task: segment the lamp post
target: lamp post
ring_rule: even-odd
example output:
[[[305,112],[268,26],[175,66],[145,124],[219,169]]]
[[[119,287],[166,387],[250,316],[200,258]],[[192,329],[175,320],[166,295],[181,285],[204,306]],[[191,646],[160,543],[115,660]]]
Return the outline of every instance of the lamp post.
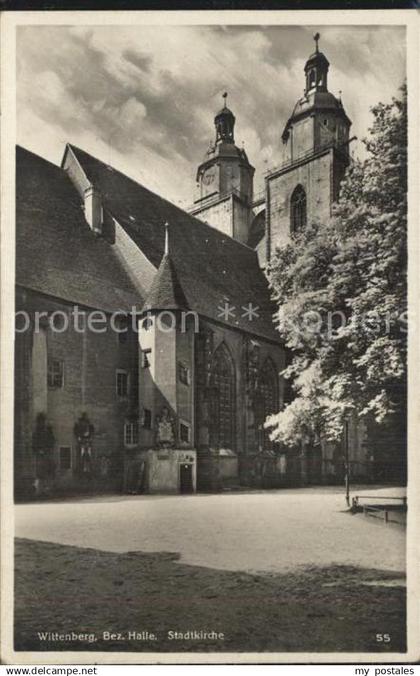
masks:
[[[347,419],[344,424],[344,442],[345,446],[344,451],[344,458],[345,476],[344,478],[345,482],[346,500],[347,506],[350,507],[350,474],[349,451],[349,423]]]

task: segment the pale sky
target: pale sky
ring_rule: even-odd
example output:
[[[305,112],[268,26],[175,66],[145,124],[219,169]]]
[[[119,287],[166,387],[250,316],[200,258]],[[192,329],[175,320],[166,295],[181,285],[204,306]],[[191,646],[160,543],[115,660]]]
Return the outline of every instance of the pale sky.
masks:
[[[213,117],[222,106],[222,93],[228,90],[228,105],[236,116],[235,141],[240,147],[243,143],[249,159],[256,169],[256,190],[261,187],[264,171],[281,163],[281,132],[304,87],[303,63],[314,50],[313,33],[321,32],[320,48],[330,61],[329,90],[336,94],[341,90],[343,105],[353,123],[351,134],[363,139],[372,120],[368,109],[379,101],[390,102],[405,78],[405,31],[404,27],[240,26],[135,26],[96,27],[28,26],[17,28],[18,143],[56,164],[60,163],[66,142],[71,142],[120,170],[166,198],[184,207],[193,201],[196,169],[214,135]],[[352,148],[360,153],[357,142]]]

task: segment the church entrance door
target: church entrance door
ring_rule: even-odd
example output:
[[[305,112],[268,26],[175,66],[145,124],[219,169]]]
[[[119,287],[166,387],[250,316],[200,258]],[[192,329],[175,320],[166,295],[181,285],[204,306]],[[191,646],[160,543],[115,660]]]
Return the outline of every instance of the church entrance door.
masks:
[[[182,463],[180,466],[180,493],[193,493],[193,478],[192,474],[193,466],[192,464]]]

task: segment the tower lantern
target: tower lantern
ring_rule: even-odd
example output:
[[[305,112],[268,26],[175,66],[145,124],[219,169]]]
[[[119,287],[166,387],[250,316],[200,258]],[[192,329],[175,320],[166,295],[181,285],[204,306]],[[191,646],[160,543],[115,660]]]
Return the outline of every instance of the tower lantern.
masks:
[[[226,100],[229,93],[224,92],[223,96],[224,102],[223,108],[216,114],[214,122],[215,122],[216,134],[216,143],[225,142],[234,143],[234,133],[235,117],[231,110],[227,109]]]
[[[314,90],[326,92],[328,90],[327,83],[327,79],[329,66],[329,62],[323,53],[319,51],[319,45],[320,35],[318,32],[314,34],[314,39],[316,46],[315,52],[310,56],[305,65],[306,84],[305,93]]]

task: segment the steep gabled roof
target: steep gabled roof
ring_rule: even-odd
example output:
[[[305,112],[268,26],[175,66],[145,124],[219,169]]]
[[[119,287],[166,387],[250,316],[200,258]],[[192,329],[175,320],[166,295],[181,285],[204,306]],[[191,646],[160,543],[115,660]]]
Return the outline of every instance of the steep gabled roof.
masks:
[[[183,290],[177,276],[175,268],[169,255],[165,254],[154,278],[143,308],[145,310],[188,310],[188,304]]]
[[[169,222],[171,239],[170,254],[173,267],[189,308],[207,317],[278,342],[279,338],[272,321],[273,310],[267,281],[259,265],[255,251],[187,213],[128,177],[73,145],[69,145],[88,179],[101,193],[104,206],[118,221],[130,237],[140,248],[154,266],[158,268],[164,255],[165,233],[165,222]],[[245,311],[250,303],[258,309],[258,317],[249,318]],[[235,308],[234,315],[223,316],[222,311],[226,303]]]
[[[66,175],[60,168],[23,148],[17,146],[16,166],[16,282],[28,288],[75,303],[112,312],[120,310],[130,311],[133,305],[140,309],[144,301],[133,284],[111,245],[104,239],[95,235],[90,229],[84,217],[81,198]]]
[[[121,173],[74,146],[69,146],[89,180],[101,194],[104,209],[113,216],[127,236],[127,240],[140,249],[148,261],[150,279],[150,263],[159,270],[148,294],[141,294],[116,247],[106,238],[95,235],[86,223],[82,206],[82,199],[63,170],[26,150],[18,148],[17,159],[16,282],[21,285],[72,302],[113,312],[119,310],[130,311],[133,306],[140,311],[148,295],[155,305],[173,303],[185,306],[208,318],[271,340],[279,341],[272,319],[273,308],[266,279],[259,267],[256,252],[195,218]],[[165,222],[169,222],[171,236],[170,261],[164,261]],[[249,304],[256,308],[258,316],[246,314]],[[144,282],[141,264],[138,271],[140,282]],[[235,311],[223,315],[225,306]]]

